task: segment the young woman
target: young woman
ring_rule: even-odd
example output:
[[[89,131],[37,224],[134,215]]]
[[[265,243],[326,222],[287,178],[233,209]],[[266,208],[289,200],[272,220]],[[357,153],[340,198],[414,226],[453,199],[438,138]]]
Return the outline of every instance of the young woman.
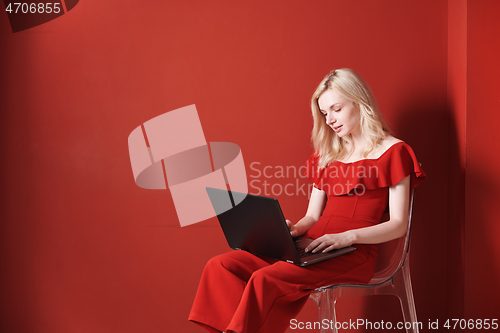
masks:
[[[391,135],[368,85],[357,73],[349,69],[336,69],[324,78],[313,95],[311,104],[314,123],[312,138],[315,151],[307,161],[308,176],[314,184],[307,211],[304,217],[294,224],[287,220],[292,237],[303,235],[315,239],[305,250],[315,252],[324,252],[351,245],[358,249],[354,252],[305,267],[299,267],[289,263],[261,258],[244,251],[233,251],[212,258],[205,267],[189,319],[211,332],[264,333],[284,332],[306,302],[311,291],[321,286],[346,282],[367,283],[372,278],[376,259],[376,244],[404,236],[407,230],[410,189],[421,183],[427,177],[419,165],[411,147]],[[390,221],[379,224],[382,214],[389,205]]]

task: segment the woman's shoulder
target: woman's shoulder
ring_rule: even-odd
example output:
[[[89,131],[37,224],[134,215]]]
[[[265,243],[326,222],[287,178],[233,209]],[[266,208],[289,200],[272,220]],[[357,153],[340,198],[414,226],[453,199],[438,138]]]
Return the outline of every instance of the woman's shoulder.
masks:
[[[378,159],[398,144],[403,143],[405,142],[391,135],[389,135],[383,139],[379,144],[378,148],[373,151],[372,152],[370,157],[374,159]]]
[[[389,136],[381,142],[384,152],[377,161],[380,169],[381,177],[385,179],[386,184],[389,186],[397,184],[401,179],[411,174],[411,187],[414,187],[421,183],[427,176],[421,167],[413,150],[409,145],[402,140],[391,136]]]
[[[384,152],[396,144],[400,143],[404,143],[404,141],[391,135],[389,135],[385,138],[384,138],[380,144]]]
[[[382,140],[381,145],[382,145],[387,148],[388,148],[393,145],[400,142],[404,142],[404,141],[391,135],[388,135]]]

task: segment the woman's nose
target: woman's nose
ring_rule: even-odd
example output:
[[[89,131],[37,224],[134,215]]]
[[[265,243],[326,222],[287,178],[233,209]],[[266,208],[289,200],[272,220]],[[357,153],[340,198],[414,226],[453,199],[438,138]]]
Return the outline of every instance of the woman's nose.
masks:
[[[334,123],[335,123],[336,120],[333,115],[333,112],[328,112],[326,117],[326,121],[328,125],[330,125]]]

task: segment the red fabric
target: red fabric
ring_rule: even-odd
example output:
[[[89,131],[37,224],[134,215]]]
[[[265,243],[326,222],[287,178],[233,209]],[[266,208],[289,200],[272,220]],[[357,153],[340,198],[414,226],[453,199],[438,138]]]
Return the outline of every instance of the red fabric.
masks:
[[[366,159],[349,163],[334,161],[324,168],[318,168],[319,156],[313,153],[306,162],[308,178],[314,183],[316,187],[328,193],[328,201],[321,217],[304,236],[316,238],[328,233],[339,233],[348,230],[370,226],[378,223],[388,204],[389,187],[397,184],[406,176],[411,175],[410,187],[414,188],[426,179],[426,175],[417,160],[412,148],[404,142],[399,142],[389,147],[378,159]]]
[[[406,176],[411,175],[411,188],[418,186],[427,176],[419,164],[411,147],[403,142],[399,142],[389,147],[378,159],[363,159],[358,161],[347,163],[336,161],[330,163],[326,168],[318,168],[319,156],[314,152],[306,162],[307,172],[306,176],[314,183],[316,187],[323,190],[330,195],[338,195],[347,194],[354,189],[360,190],[364,189],[368,190],[395,185]]]
[[[276,262],[258,257],[243,251],[234,251],[220,255],[210,260],[205,267],[189,318],[210,332],[267,333],[283,332],[290,326],[290,321],[301,310],[311,291],[320,286],[348,282],[367,283],[372,277],[376,259],[376,245],[355,245],[358,250],[346,255],[331,259],[306,267],[299,267],[286,262]],[[411,175],[411,187],[415,187],[427,177],[419,165],[411,147],[402,142],[391,146],[379,159],[368,159],[350,163],[334,162],[322,169],[317,168],[318,155],[314,154],[307,161],[308,175],[318,188],[323,189],[328,195],[328,201],[321,217],[305,235],[309,237],[316,238],[327,233],[335,233],[373,225],[379,222],[388,202],[389,186],[395,185],[406,176]]]
[[[257,257],[245,251],[232,251],[212,258],[205,267],[189,318],[192,321],[200,325],[209,332],[268,333],[276,333],[283,332],[290,326],[290,320],[298,314],[307,300],[310,293],[318,287],[341,282],[350,282],[367,283],[372,277],[376,259],[369,245],[361,249],[346,255],[325,261],[303,268],[287,262],[275,262]]]

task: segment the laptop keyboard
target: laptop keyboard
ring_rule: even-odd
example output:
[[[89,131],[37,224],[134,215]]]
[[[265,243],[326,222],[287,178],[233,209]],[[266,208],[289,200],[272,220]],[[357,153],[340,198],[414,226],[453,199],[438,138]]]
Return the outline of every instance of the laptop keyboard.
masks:
[[[305,249],[299,248],[297,248],[298,253],[300,258],[307,257],[312,255],[316,255],[318,253],[306,252],[305,253]]]

